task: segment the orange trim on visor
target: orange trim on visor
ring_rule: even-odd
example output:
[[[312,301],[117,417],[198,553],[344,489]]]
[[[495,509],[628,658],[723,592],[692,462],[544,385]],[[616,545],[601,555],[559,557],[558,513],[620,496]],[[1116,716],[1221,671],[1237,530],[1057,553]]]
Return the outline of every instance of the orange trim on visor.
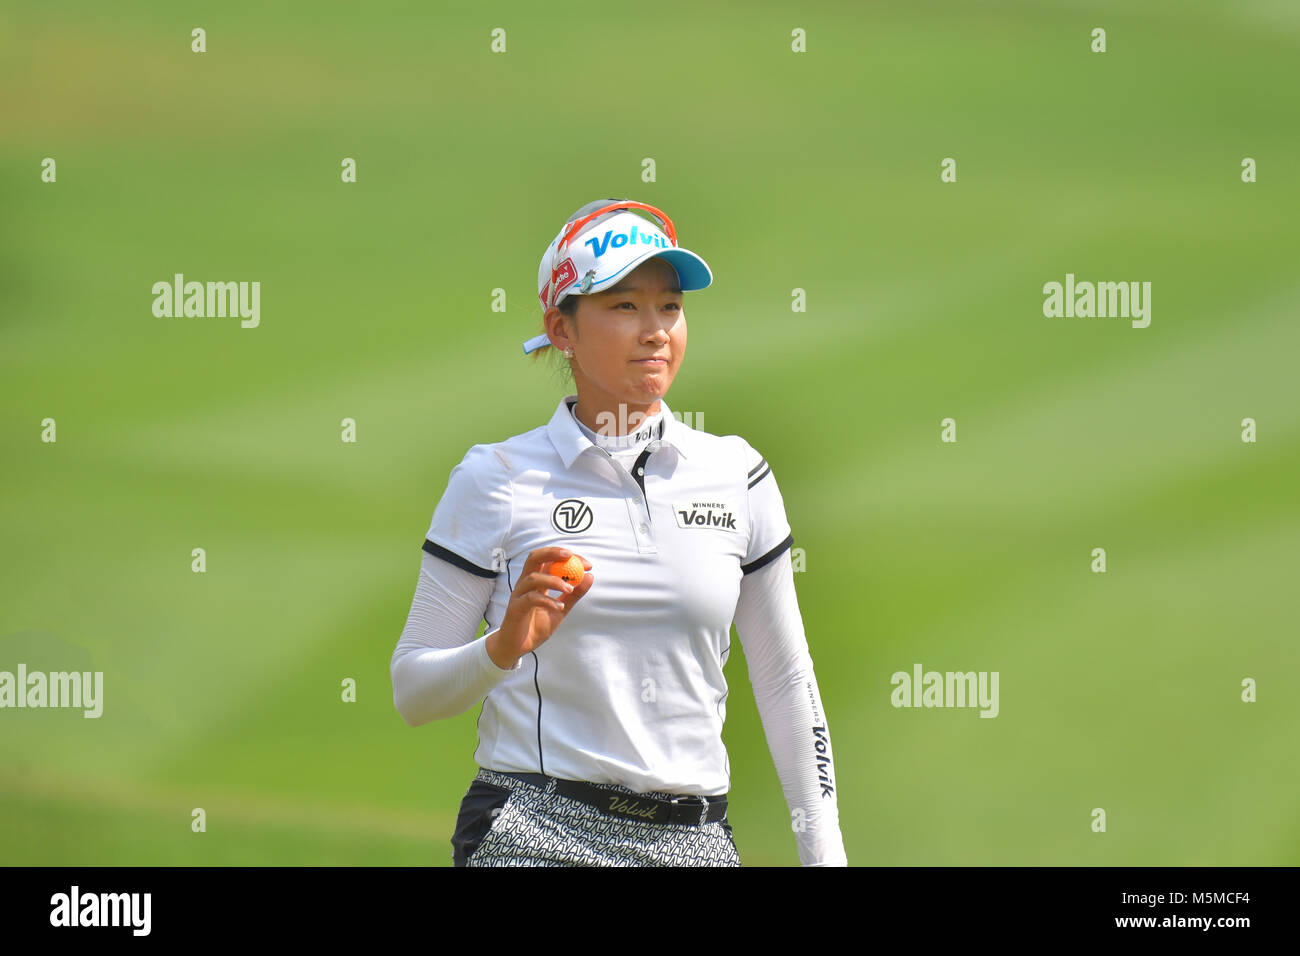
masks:
[[[663,230],[673,247],[678,246],[674,224],[667,214],[655,207],[644,203],[628,200],[610,204],[594,211],[571,224],[565,231],[556,247],[554,260],[559,260],[570,241],[578,234],[587,223],[602,215],[622,209],[639,209],[647,211],[660,220]],[[548,308],[555,306],[558,266],[553,268],[548,293]]]

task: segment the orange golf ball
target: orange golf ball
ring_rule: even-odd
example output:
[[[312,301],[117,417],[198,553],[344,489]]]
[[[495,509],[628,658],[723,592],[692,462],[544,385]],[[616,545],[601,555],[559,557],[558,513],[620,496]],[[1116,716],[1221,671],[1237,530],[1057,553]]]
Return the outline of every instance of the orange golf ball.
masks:
[[[550,563],[548,573],[561,578],[570,584],[576,586],[582,581],[586,571],[583,561],[577,555],[573,555],[566,561]]]

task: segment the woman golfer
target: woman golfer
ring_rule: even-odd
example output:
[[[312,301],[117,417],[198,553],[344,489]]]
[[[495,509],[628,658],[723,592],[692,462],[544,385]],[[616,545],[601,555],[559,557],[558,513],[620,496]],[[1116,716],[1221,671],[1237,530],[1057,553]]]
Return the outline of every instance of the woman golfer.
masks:
[[[576,391],[560,401],[548,423],[503,441],[472,446],[452,472],[423,544],[422,566],[409,616],[391,662],[395,706],[410,726],[461,714],[479,703],[477,774],[463,798],[451,843],[457,866],[737,866],[741,864],[726,815],[730,765],[721,736],[728,688],[724,675],[734,620],[803,865],[845,865],[830,737],[797,603],[790,552],[793,540],[775,477],[761,455],[738,435],[714,436],[675,419],[664,399],[684,359],[687,335],[682,293],[710,286],[713,275],[700,256],[679,247],[673,222],[652,205],[610,199],[587,204],[572,215],[543,255],[537,281],[546,331],[523,345],[526,354],[551,345],[567,358]],[[553,566],[573,555],[586,573],[567,583]]]

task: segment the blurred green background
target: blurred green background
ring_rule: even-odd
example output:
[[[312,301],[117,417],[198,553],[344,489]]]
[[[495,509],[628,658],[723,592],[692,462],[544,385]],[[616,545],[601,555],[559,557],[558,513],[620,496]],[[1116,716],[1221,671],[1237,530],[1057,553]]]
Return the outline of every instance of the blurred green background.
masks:
[[[104,670],[104,717],[62,711],[0,710],[0,862],[14,864],[449,864],[453,814],[472,776],[476,713],[411,730],[393,709],[388,666],[414,591],[422,538],[451,468],[472,444],[501,440],[546,422],[568,383],[522,356],[520,342],[541,329],[534,277],[541,252],[570,212],[593,198],[624,195],[663,207],[716,273],[713,287],[685,296],[691,345],[667,400],[715,434],[743,434],[773,465],[807,569],[795,579],[835,747],[842,826],[851,864],[1239,865],[1300,863],[1295,573],[1300,535],[1300,403],[1297,394],[1300,225],[1300,9],[1293,2],[1043,2],[693,5],[319,3],[292,10],[257,4],[72,3],[0,10],[0,444],[3,454],[0,668]],[[731,822],[746,865],[796,864],[795,840],[739,652],[730,661]],[[153,317],[151,285],[179,271],[192,279],[261,281],[261,322]],[[1000,672],[1000,712],[892,708],[890,674],[913,667]],[[1152,320],[1044,318],[1042,285],[1078,279],[1152,282]],[[1107,548],[1108,572],[1090,572],[1092,548]],[[191,808],[207,810],[207,833],[190,832]],[[342,158],[357,159],[358,182],[340,182]],[[1092,28],[1107,29],[1107,53],[1090,52]],[[1258,183],[1240,181],[1242,158],[1258,161]],[[938,441],[945,417],[957,420],[957,444]],[[340,702],[342,678],[358,681],[357,703]],[[207,30],[207,53],[190,52],[192,28]],[[1258,680],[1258,702],[1239,700],[1244,677]],[[1244,417],[1258,421],[1258,443],[1240,441]],[[339,441],[344,417],[357,420],[357,443]],[[57,444],[40,442],[44,418],[57,420]],[[189,570],[194,547],[206,548],[207,573]],[[957,160],[957,182],[939,181],[944,157]],[[40,181],[43,158],[57,160],[57,183]],[[807,290],[807,313],[790,311],[793,288]],[[807,53],[791,52],[792,29],[806,30]],[[1107,833],[1091,832],[1094,807],[1107,811]],[[506,53],[490,52],[495,27],[506,29]],[[656,160],[657,182],[641,182],[643,158]]]

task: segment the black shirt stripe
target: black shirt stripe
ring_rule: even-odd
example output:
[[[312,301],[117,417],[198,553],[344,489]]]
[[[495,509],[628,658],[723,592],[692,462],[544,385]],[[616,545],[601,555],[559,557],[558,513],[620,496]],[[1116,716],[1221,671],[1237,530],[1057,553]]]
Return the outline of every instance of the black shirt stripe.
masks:
[[[536,651],[532,651],[531,655],[534,661],[534,683],[537,696],[537,731],[539,766],[539,772],[545,774],[541,732],[542,708],[542,698],[538,681],[539,661]]]
[[[421,549],[464,570],[481,577],[492,578],[499,576],[499,572],[482,568],[464,558],[460,555],[430,541],[425,539]]]
[[[768,552],[751,563],[741,566],[742,573],[747,574],[763,567],[778,557],[794,543],[792,533]]]

